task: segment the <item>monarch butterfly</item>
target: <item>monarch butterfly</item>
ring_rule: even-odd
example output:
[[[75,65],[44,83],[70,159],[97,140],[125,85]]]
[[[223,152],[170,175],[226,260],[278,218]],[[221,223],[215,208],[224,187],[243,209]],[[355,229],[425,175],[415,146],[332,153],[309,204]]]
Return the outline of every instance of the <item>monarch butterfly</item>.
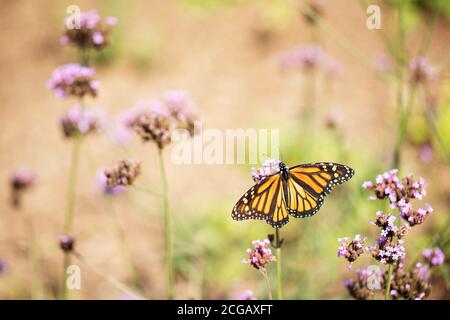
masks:
[[[270,225],[275,228],[280,228],[289,221],[289,215],[298,218],[310,217],[317,213],[324,201],[324,197],[330,193],[335,185],[341,184],[349,180],[354,174],[354,170],[344,165],[333,163],[324,162],[311,164],[304,164],[288,168],[283,162],[279,162],[279,172],[264,178],[247,191],[236,204],[232,211],[232,218],[235,220],[241,220],[254,219],[265,220]]]

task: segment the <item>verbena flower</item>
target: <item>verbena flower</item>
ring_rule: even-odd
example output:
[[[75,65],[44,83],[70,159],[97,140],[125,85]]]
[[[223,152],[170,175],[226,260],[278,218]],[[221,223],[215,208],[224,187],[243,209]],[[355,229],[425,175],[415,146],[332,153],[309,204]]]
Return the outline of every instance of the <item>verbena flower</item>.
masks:
[[[356,272],[356,280],[350,279],[346,280],[343,284],[347,289],[352,297],[358,300],[366,300],[374,297],[375,293],[372,289],[369,288],[369,278],[374,275],[368,270],[366,269],[358,269]],[[384,287],[384,280],[382,274],[380,274],[380,278],[375,280],[379,280],[380,287]]]
[[[332,57],[324,52],[322,48],[316,45],[312,44],[306,44],[293,49],[285,53],[279,55],[279,65],[282,70],[305,70],[317,67],[323,68],[325,72],[335,75],[339,74],[341,71],[341,67],[337,60]]]
[[[425,261],[426,262],[431,266],[439,266],[443,264],[445,259],[445,258],[444,254],[440,248],[436,247],[434,248],[428,248],[424,250],[422,255]]]
[[[106,175],[105,174],[105,170],[103,169],[104,170],[99,170],[96,175],[94,183],[94,187],[96,192],[101,194],[113,196],[118,194],[125,190],[125,186],[121,185],[109,186],[108,183],[108,179]]]
[[[258,169],[254,168],[252,168],[252,179],[256,182],[254,183],[258,183],[265,178],[279,172],[280,170],[279,166],[280,162],[280,160],[272,159],[268,159],[263,163],[262,167]]]
[[[374,58],[374,65],[377,70],[383,72],[388,72],[393,70],[395,66],[395,62],[391,56],[385,53],[377,53]]]
[[[163,93],[163,101],[167,108],[170,114],[176,119],[177,123],[177,128],[187,129],[192,137],[194,134],[194,123],[197,119],[196,109],[196,105],[187,91],[181,90],[169,90]]]
[[[85,12],[81,12],[79,19],[79,28],[66,28],[64,35],[60,38],[60,43],[64,45],[71,44],[81,48],[86,48],[91,47],[97,49],[105,48],[110,42],[110,34],[112,26],[117,23],[117,18],[109,16],[103,19],[99,16],[96,10],[93,10]],[[76,21],[70,19],[76,19],[73,17],[65,18],[65,25],[75,26]]]
[[[428,204],[425,205],[425,208],[421,208],[415,209],[413,207],[410,203],[405,203],[405,204],[399,207],[400,211],[399,215],[406,221],[407,221],[410,226],[414,226],[420,224],[421,224],[425,221],[426,217],[430,215],[433,211],[433,208]]]
[[[101,128],[101,117],[100,113],[89,110],[83,109],[81,106],[77,105],[72,108],[60,118],[60,121],[64,135],[68,138],[74,137],[80,134],[85,135],[98,130]]]
[[[70,96],[74,96],[80,98],[86,95],[97,96],[97,92],[99,85],[99,81],[94,79],[95,72],[94,69],[75,63],[58,66],[53,72],[51,78],[48,82],[48,87],[53,91],[55,96],[59,98],[66,98]]]
[[[253,249],[247,249],[248,257],[241,262],[248,264],[252,266],[257,269],[264,268],[272,262],[276,260],[276,257],[272,253],[271,249],[269,247],[270,241],[266,239],[265,241],[256,240],[252,241]]]
[[[364,253],[368,252],[369,248],[367,247],[366,242],[367,238],[363,238],[357,233],[352,241],[348,238],[339,238],[338,240],[340,244],[338,251],[338,257],[344,257],[351,265],[358,257]]]
[[[109,188],[113,188],[117,186],[125,186],[132,185],[140,174],[141,172],[141,164],[140,162],[127,159],[124,159],[119,161],[115,167],[111,169],[104,170],[104,174],[107,180],[105,185]]]
[[[196,109],[195,105],[187,92],[180,90],[172,90],[164,92],[162,100],[154,99],[148,101],[142,100],[137,103],[131,110],[122,115],[124,124],[128,128],[133,129],[141,138],[144,142],[149,141],[154,141],[161,150],[172,141],[172,134],[175,129],[186,129],[192,137],[194,134],[194,123],[197,118]]]
[[[0,275],[4,274],[5,273],[7,268],[7,264],[5,260],[1,258],[0,259]]]
[[[256,298],[251,290],[245,290],[245,291],[237,293],[233,298],[233,300],[256,300]]]
[[[422,300],[430,294],[431,290],[430,271],[428,267],[420,263],[418,263],[409,270],[404,268],[403,264],[398,265],[394,270],[391,285],[391,292],[390,292],[392,299]]]
[[[30,170],[26,168],[19,168],[14,170],[11,175],[9,181],[10,186],[11,190],[11,202],[14,207],[20,207],[21,203],[21,196],[24,191],[31,188],[35,182],[35,177],[34,173]]]
[[[430,81],[436,78],[437,74],[437,69],[433,66],[428,58],[423,56],[417,56],[410,61],[409,65],[411,73],[411,80],[417,83]]]
[[[421,176],[416,182],[411,174],[400,180],[398,176],[398,169],[394,169],[377,176],[375,182],[367,181],[362,184],[363,188],[374,191],[375,197],[369,199],[383,199],[387,198],[389,200],[391,208],[395,208],[403,205],[413,199],[421,200],[426,194],[426,181]]]
[[[62,250],[66,253],[69,253],[73,251],[75,242],[75,239],[71,236],[67,234],[61,234],[59,238],[59,245],[61,249]]]

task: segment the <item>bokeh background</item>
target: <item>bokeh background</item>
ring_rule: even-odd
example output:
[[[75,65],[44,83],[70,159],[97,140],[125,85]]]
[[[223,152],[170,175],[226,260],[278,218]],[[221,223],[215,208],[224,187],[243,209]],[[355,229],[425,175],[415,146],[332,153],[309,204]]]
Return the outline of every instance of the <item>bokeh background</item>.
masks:
[[[363,1],[343,0],[327,1],[323,7],[324,27],[309,23],[293,1],[247,0],[59,1],[2,0],[0,26],[0,165],[0,257],[7,266],[0,276],[0,299],[33,299],[37,287],[41,298],[56,299],[61,281],[62,254],[58,246],[58,237],[62,232],[72,144],[63,135],[58,123],[59,116],[74,103],[55,99],[45,85],[55,66],[76,60],[75,51],[59,44],[67,5],[76,4],[84,11],[96,8],[101,16],[116,16],[119,22],[112,30],[112,45],[95,57],[94,65],[101,84],[100,94],[91,104],[101,107],[112,117],[130,108],[140,99],[159,96],[166,89],[186,89],[196,102],[204,128],[279,128],[283,160],[290,166],[305,162],[328,161],[342,162],[356,169],[355,177],[328,197],[320,212],[311,219],[292,220],[282,230],[284,296],[289,299],[350,299],[342,283],[358,269],[372,263],[368,256],[362,259],[349,271],[345,261],[336,257],[339,237],[363,234],[374,240],[376,230],[368,222],[383,205],[367,200],[369,193],[361,188],[361,183],[391,168],[393,149],[397,134],[395,87],[392,78],[374,67],[374,56],[387,51],[382,34],[394,37],[396,13],[400,10],[403,16],[407,51],[414,58],[434,18],[432,33],[426,54],[439,71],[439,77],[427,86],[427,93],[418,94],[403,155],[402,172],[424,177],[429,183],[427,200],[436,210],[428,220],[409,234],[406,243],[408,261],[412,264],[426,247],[437,244],[449,255],[450,163],[446,160],[450,155],[450,93],[449,70],[450,8],[444,1],[435,18],[428,1],[402,1],[381,2],[383,32],[366,28],[366,6]],[[171,207],[175,222],[176,297],[181,298],[226,299],[244,290],[252,290],[257,298],[267,298],[260,273],[241,263],[252,240],[265,238],[273,230],[262,221],[236,222],[229,217],[236,200],[252,185],[249,165],[175,165],[167,162]],[[75,224],[77,249],[89,263],[105,274],[132,285],[111,215],[119,215],[144,285],[140,292],[147,298],[165,298],[163,258],[164,248],[160,200],[133,188],[114,198],[96,193],[93,184],[98,169],[111,166],[124,157],[143,161],[143,172],[138,185],[156,190],[161,187],[155,146],[135,140],[126,148],[118,147],[105,132],[87,137],[83,145],[78,186]],[[338,76],[319,72],[314,79],[302,72],[280,72],[277,55],[302,44],[317,43],[340,64]],[[124,299],[124,294],[103,277],[80,263],[83,287],[72,296],[84,299]],[[12,171],[21,165],[30,168],[38,177],[34,186],[26,195],[21,210],[11,208],[9,178]],[[434,272],[431,298],[450,298],[448,262]],[[430,96],[436,109],[440,138],[436,140],[423,114]],[[314,104],[314,119],[306,123],[301,115]],[[29,244],[28,219],[33,222],[36,242]],[[30,263],[31,245],[38,253],[38,263]]]

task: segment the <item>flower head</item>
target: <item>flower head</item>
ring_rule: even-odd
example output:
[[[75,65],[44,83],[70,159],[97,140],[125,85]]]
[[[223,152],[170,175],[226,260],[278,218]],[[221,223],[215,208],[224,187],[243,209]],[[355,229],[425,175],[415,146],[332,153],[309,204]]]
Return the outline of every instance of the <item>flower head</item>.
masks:
[[[258,183],[265,178],[272,175],[277,173],[281,170],[279,166],[281,161],[280,160],[272,159],[268,159],[263,163],[262,167],[258,169],[254,168],[252,168],[252,179],[256,182],[254,183]]]
[[[9,182],[11,190],[11,201],[13,206],[17,208],[21,206],[21,196],[24,191],[31,188],[35,182],[35,177],[34,173],[30,170],[26,168],[18,168],[12,172]]]
[[[119,186],[125,186],[132,185],[141,172],[141,163],[136,161],[125,159],[119,161],[115,167],[111,169],[104,170],[104,174],[106,177],[106,186],[109,188],[113,188]]]
[[[97,49],[105,48],[110,42],[110,34],[112,26],[117,23],[117,19],[114,17],[107,17],[103,19],[99,16],[96,10],[92,10],[85,12],[81,12],[79,16],[79,20],[72,16],[65,19],[66,30],[59,42],[64,45],[72,44],[80,48],[86,48],[91,47]]]
[[[94,69],[75,63],[70,63],[58,67],[53,71],[51,79],[48,82],[48,87],[53,91],[55,96],[59,98],[66,98],[70,96],[83,97],[86,95],[96,96],[99,85],[99,81],[94,79],[95,72]]]
[[[75,238],[67,234],[61,234],[59,238],[59,243],[61,250],[62,250],[66,253],[69,253],[73,251],[75,242]]]
[[[80,105],[75,105],[66,113],[60,118],[60,121],[62,128],[65,137],[70,138],[74,137],[78,135],[86,135],[90,133],[99,130],[101,127],[100,122],[101,115],[97,112],[92,111],[83,109]]]
[[[338,257],[343,257],[351,264],[360,256],[368,251],[369,249],[366,244],[366,238],[362,238],[358,233],[351,242],[349,238],[339,238],[338,240],[340,244],[338,251]]]
[[[371,279],[375,280],[377,279],[373,279],[373,276],[378,276],[373,274],[369,269],[358,269],[356,272],[356,280],[350,279],[346,280],[343,285],[346,287],[350,294],[352,296],[356,299],[361,300],[365,300],[369,299],[373,297],[375,293],[370,287],[369,283]],[[383,278],[381,273],[379,279],[378,278],[380,287],[382,286]]]
[[[108,179],[106,175],[105,174],[105,170],[99,170],[96,175],[94,185],[95,191],[102,194],[107,195],[113,196],[118,194],[122,192],[125,188],[125,186],[121,185],[108,186]]]
[[[194,122],[197,118],[196,111],[196,106],[188,92],[183,90],[169,90],[163,93],[163,101],[167,108],[170,114],[176,119],[177,123],[177,128],[183,129],[187,129],[192,137],[194,134]]]
[[[246,290],[242,292],[238,292],[233,298],[233,300],[256,300],[256,298],[251,290]]]
[[[436,247],[434,248],[429,248],[424,250],[422,255],[425,261],[431,266],[439,266],[443,264],[445,260],[445,258],[444,254],[440,248]]]
[[[247,248],[248,258],[243,260],[243,263],[248,264],[252,266],[257,269],[264,268],[272,262],[276,260],[276,257],[272,253],[269,247],[270,241],[268,240],[261,241],[259,240],[252,241],[253,249]]]
[[[423,56],[417,56],[410,61],[411,80],[418,83],[423,82],[429,81],[435,79],[437,75],[437,69],[433,66],[428,58]]]

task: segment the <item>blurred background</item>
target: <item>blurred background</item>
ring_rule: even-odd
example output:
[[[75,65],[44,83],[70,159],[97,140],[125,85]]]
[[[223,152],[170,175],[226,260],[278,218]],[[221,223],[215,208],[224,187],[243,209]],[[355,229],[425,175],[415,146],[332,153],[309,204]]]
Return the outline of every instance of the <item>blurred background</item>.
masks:
[[[368,223],[385,204],[367,200],[369,192],[361,188],[362,183],[393,167],[393,154],[399,130],[397,107],[400,97],[408,97],[408,80],[396,76],[388,56],[398,54],[393,61],[405,61],[403,70],[407,70],[409,61],[417,55],[427,56],[438,71],[438,75],[420,86],[415,95],[401,161],[401,175],[423,176],[428,181],[428,193],[425,199],[435,210],[425,223],[413,229],[406,240],[407,261],[414,264],[425,248],[437,245],[449,256],[450,160],[450,81],[449,77],[450,3],[445,1],[380,1],[382,30],[369,30],[366,25],[368,3],[356,0],[314,1],[254,0],[52,1],[1,0],[0,39],[0,117],[2,121],[0,145],[0,299],[57,298],[61,280],[62,255],[57,239],[62,232],[72,144],[65,139],[58,122],[59,116],[75,102],[55,99],[46,84],[54,68],[77,59],[75,50],[59,43],[64,27],[67,6],[77,4],[84,12],[95,8],[101,16],[116,16],[118,20],[111,33],[111,45],[93,57],[97,77],[102,83],[98,98],[88,103],[103,109],[111,119],[133,106],[139,99],[157,97],[166,89],[183,89],[189,92],[197,105],[204,128],[279,128],[283,161],[289,166],[307,162],[330,161],[343,163],[355,169],[354,178],[333,192],[317,215],[308,219],[293,219],[282,229],[284,297],[288,299],[350,299],[342,281],[353,276],[356,269],[374,264],[369,257],[362,258],[348,271],[345,260],[337,258],[338,238],[359,233],[375,239],[377,230]],[[112,166],[124,157],[142,161],[142,175],[137,182],[144,188],[159,190],[161,186],[156,147],[136,138],[126,147],[118,147],[107,133],[99,132],[83,141],[76,201],[75,233],[77,250],[98,273],[80,263],[82,280],[81,290],[73,292],[73,297],[83,299],[122,299],[125,295],[103,277],[101,272],[133,287],[133,283],[115,227],[114,214],[119,217],[141,280],[140,292],[148,299],[165,298],[164,249],[160,200],[141,190],[130,188],[116,197],[104,196],[94,187],[98,169]],[[242,194],[252,186],[250,165],[175,165],[167,161],[171,208],[174,217],[176,298],[227,299],[249,289],[261,300],[267,297],[260,273],[241,263],[253,239],[263,239],[274,230],[262,221],[235,222],[231,218],[231,209]],[[302,45],[319,46],[332,59],[332,65],[305,70],[280,69],[280,54]],[[23,197],[20,210],[11,206],[10,175],[17,167],[27,167],[35,173],[36,181]],[[448,261],[434,272],[431,298],[442,299],[450,298]],[[34,231],[34,240],[30,243],[30,224]]]

